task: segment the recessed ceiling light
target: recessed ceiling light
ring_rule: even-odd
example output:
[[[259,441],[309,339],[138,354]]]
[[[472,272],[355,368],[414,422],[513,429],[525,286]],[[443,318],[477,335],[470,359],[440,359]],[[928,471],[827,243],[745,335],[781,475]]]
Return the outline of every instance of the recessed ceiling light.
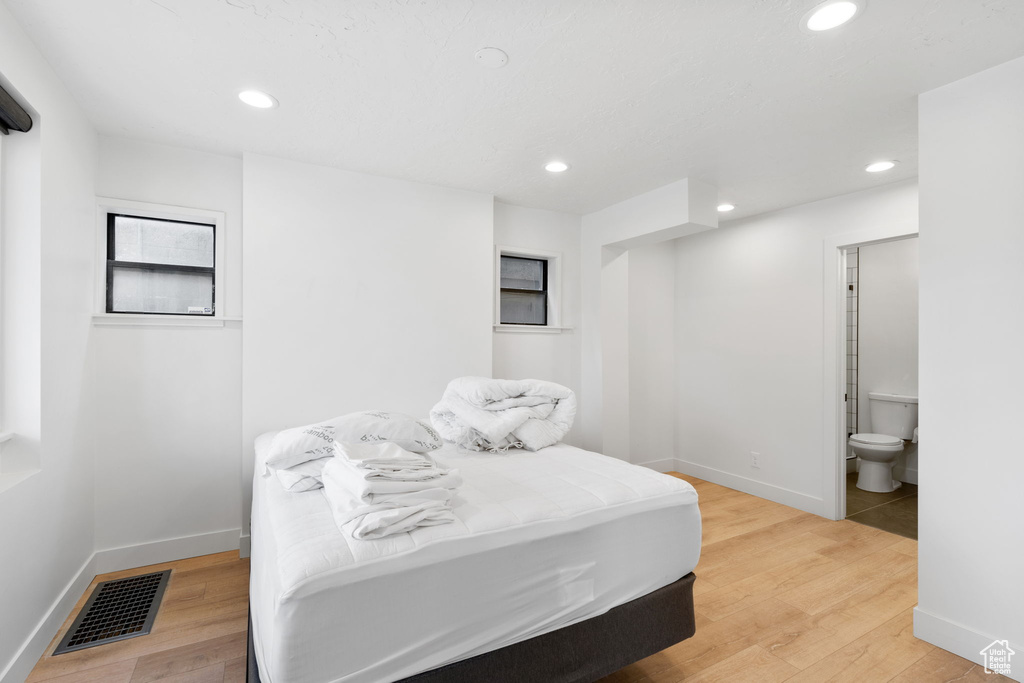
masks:
[[[257,90],[246,90],[239,93],[238,96],[241,101],[249,105],[257,108],[266,109],[277,107],[279,103],[274,97],[264,92]]]
[[[475,56],[477,63],[486,68],[499,68],[504,66],[508,61],[508,55],[500,49],[492,47],[486,47],[476,51]]]
[[[865,171],[872,173],[884,172],[893,168],[897,162],[890,160],[873,162],[865,167]]]
[[[552,173],[560,173],[569,169],[569,165],[564,162],[560,161],[551,161],[544,166],[545,170]]]
[[[800,25],[807,31],[815,33],[833,29],[850,21],[863,10],[864,0],[856,2],[849,0],[829,0],[818,5],[805,14]]]
[[[717,210],[720,212],[727,212],[731,211],[735,209],[735,205],[728,203],[725,203],[718,205]]]

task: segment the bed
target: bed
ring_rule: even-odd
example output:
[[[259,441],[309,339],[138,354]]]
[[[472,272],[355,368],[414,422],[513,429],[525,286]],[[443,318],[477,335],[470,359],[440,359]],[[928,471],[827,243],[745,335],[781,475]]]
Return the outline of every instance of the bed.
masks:
[[[701,525],[696,492],[686,482],[561,443],[536,453],[516,451],[501,455],[463,451],[449,443],[434,456],[446,466],[460,468],[464,481],[455,503],[456,522],[370,541],[354,541],[338,531],[321,491],[287,493],[272,476],[254,479],[250,605],[249,683],[297,683],[406,681],[420,683],[452,683],[464,681],[591,681],[694,634],[692,584],[700,550]],[[265,434],[255,442],[258,472],[273,434]]]

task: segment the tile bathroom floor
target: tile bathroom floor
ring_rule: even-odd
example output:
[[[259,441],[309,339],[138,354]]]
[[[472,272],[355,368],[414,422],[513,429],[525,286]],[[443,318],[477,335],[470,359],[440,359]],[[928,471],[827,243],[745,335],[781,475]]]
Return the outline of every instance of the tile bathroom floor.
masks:
[[[917,528],[917,485],[905,483],[895,491],[890,493],[874,493],[860,490],[856,486],[858,474],[854,472],[847,475],[847,499],[846,508],[848,520],[917,540],[918,535]]]

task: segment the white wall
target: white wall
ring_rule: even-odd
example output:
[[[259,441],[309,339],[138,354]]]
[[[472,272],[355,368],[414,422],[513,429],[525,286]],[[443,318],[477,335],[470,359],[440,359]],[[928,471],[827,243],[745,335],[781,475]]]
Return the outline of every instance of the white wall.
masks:
[[[243,202],[245,221],[244,257],[243,432],[243,486],[251,487],[253,438],[264,431],[302,424],[357,410],[386,409],[424,416],[441,396],[448,381],[460,375],[489,375],[492,369],[493,285],[493,198],[488,195],[388,179],[254,155],[245,155]],[[248,494],[242,508],[248,522]]]
[[[875,432],[870,419],[869,392],[893,393],[918,397],[918,239],[912,238],[863,246],[859,249],[858,348],[858,379],[860,387],[858,394],[858,431],[865,433]],[[907,483],[918,484],[918,445],[908,444],[898,458],[893,471],[894,477]]]
[[[872,432],[868,399],[868,392],[892,393],[918,396],[918,239],[911,238],[863,246],[859,251],[859,280],[858,363],[860,392],[858,398],[859,432]]]
[[[66,90],[2,4],[0,4],[0,61],[5,85],[38,113],[33,131],[5,138],[5,180],[17,173],[16,194],[4,196],[3,221],[4,244],[13,248],[3,253],[3,351],[16,354],[12,360],[29,364],[13,374],[4,366],[5,427],[19,435],[4,446],[0,467],[34,471],[0,491],[0,661],[0,680],[22,681],[80,593],[93,549],[93,438],[87,386],[87,349],[90,326],[93,240],[92,229],[97,137]]]
[[[520,248],[560,254],[561,327],[570,328],[558,333],[525,331],[495,331],[493,335],[493,377],[514,379],[535,378],[559,383],[579,393],[579,358],[580,258],[580,216],[494,202],[494,242],[496,246]],[[565,440],[575,444],[579,428],[577,423]]]
[[[584,280],[584,301],[599,299],[599,316],[596,328],[592,325],[583,327],[583,339],[596,342],[597,363],[587,363],[591,360],[585,353],[583,359],[585,372],[583,380],[588,376],[599,381],[589,385],[584,381],[584,395],[580,402],[580,413],[578,417],[584,430],[585,448],[630,461],[631,435],[630,364],[629,359],[630,329],[629,313],[630,251],[597,246],[600,260],[597,282]],[[591,245],[585,237],[583,253],[587,254]],[[601,419],[595,424],[595,411]]]
[[[578,419],[583,447],[631,461],[630,323],[630,254],[638,248],[665,243],[680,237],[717,228],[717,188],[699,180],[687,178],[637,196],[582,217],[581,242],[581,293],[580,328],[581,365],[580,382],[582,391]]]
[[[723,227],[676,240],[676,356],[676,459],[682,471],[822,515],[823,488],[835,483],[824,481],[822,444],[823,328],[823,249],[826,238],[849,234],[849,244],[857,243],[857,234],[888,224],[916,222],[917,192],[913,183],[900,183],[736,221]],[[761,468],[752,468],[751,451],[761,453]]]
[[[1024,515],[1024,468],[1019,429],[1024,408],[1024,356],[1020,353],[1024,329],[1024,271],[1019,260],[1023,251],[1024,167],[1024,59],[1018,59],[922,95],[919,100],[921,217],[920,258],[920,374],[922,454],[919,502],[919,606],[915,616],[915,635],[978,662],[978,651],[994,639],[1007,639],[1017,654],[1013,664],[1017,680],[1024,678],[1024,539],[1020,528]]]
[[[96,545],[99,550],[151,544],[169,539],[194,536],[188,543],[173,544],[171,552],[195,554],[237,548],[241,524],[240,457],[241,403],[241,322],[228,322],[222,327],[95,326],[93,333],[97,443],[96,468]],[[99,196],[225,212],[225,234],[218,234],[218,247],[226,249],[225,273],[218,273],[217,305],[225,307],[228,316],[237,317],[241,309],[241,159],[115,138],[101,138],[97,190]],[[139,554],[137,560],[125,559],[129,567],[144,563],[151,558]]]
[[[629,457],[631,462],[650,466],[660,470],[674,469],[674,425],[675,387],[674,383],[675,349],[674,327],[675,279],[674,240],[629,250],[628,302],[629,414]]]

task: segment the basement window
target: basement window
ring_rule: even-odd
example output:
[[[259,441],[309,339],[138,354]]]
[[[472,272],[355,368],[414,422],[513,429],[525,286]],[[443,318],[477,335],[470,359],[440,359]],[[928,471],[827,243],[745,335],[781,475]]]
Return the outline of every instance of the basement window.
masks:
[[[215,303],[215,225],[188,222],[108,213],[106,313],[122,313],[213,316]]]
[[[223,318],[218,313],[218,304],[223,302],[222,289],[217,286],[221,270],[223,213],[115,200],[100,200],[101,243],[106,267],[102,275],[99,311],[112,317],[149,316],[156,318],[171,316],[183,321],[198,318]]]
[[[502,255],[500,259],[500,324],[537,325],[546,326],[548,321],[548,263],[547,259]]]
[[[495,330],[500,331],[512,331],[559,332],[563,330],[560,326],[560,254],[509,247],[497,247],[495,266]]]

